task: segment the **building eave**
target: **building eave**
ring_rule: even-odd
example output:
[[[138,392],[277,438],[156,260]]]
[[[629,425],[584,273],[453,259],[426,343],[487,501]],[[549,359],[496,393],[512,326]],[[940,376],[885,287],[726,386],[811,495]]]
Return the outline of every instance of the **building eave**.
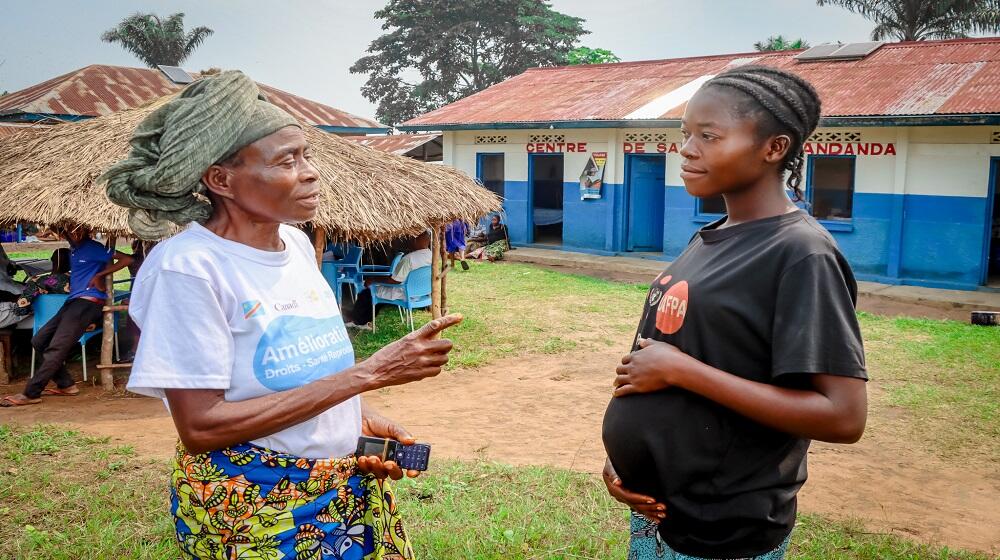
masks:
[[[681,124],[680,119],[644,119],[642,120],[594,120],[572,121],[532,121],[477,123],[458,123],[398,125],[398,129],[409,132],[424,131],[499,130],[538,129],[591,129],[614,128],[679,128]],[[862,116],[834,116],[821,118],[819,127],[878,127],[901,126],[968,126],[972,125],[993,126],[1000,125],[1000,114],[959,114],[943,115],[884,115]]]

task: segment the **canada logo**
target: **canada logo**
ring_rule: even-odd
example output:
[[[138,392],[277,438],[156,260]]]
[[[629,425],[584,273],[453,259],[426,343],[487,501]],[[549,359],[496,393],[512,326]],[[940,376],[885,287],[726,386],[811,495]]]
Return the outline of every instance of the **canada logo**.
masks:
[[[679,331],[684,322],[688,306],[688,282],[680,281],[669,288],[660,299],[656,319],[656,329],[665,334],[673,334]],[[670,282],[671,277],[667,276],[660,280],[660,285],[665,285]]]

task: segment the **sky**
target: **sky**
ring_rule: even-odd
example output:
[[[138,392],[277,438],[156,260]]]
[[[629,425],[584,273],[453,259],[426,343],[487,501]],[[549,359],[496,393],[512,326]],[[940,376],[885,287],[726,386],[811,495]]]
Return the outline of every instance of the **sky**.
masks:
[[[187,28],[204,25],[216,31],[182,65],[192,72],[213,67],[242,70],[258,81],[372,119],[376,107],[359,93],[367,77],[349,73],[349,68],[383,31],[373,13],[386,3],[382,0],[129,0],[44,0],[13,3],[5,8],[0,23],[0,90],[15,91],[93,63],[141,67],[143,63],[118,45],[101,42],[100,34],[137,10],[165,15],[183,11]],[[554,10],[585,19],[584,28],[592,32],[581,39],[581,45],[611,50],[624,61],[644,60],[753,51],[753,43],[776,34],[805,39],[812,44],[835,41],[852,42],[868,40],[873,24],[838,7],[818,7],[810,0],[551,0]]]

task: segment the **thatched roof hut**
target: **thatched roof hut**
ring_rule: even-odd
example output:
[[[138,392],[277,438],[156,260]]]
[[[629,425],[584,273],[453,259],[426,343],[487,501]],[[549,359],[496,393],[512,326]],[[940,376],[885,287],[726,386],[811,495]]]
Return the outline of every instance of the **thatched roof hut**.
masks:
[[[499,199],[462,172],[447,166],[425,164],[409,158],[375,150],[304,124],[304,129],[313,151],[313,162],[320,174],[322,197],[315,224],[336,236],[364,243],[411,234],[458,219],[472,220],[501,208]],[[167,100],[169,95],[145,106],[79,122],[47,127],[36,127],[7,136],[0,136],[0,223],[33,222],[48,224],[73,223],[118,235],[130,235],[127,224],[127,211],[111,202],[106,196],[103,184],[94,184],[97,177],[112,164],[127,155],[131,132],[145,116]]]

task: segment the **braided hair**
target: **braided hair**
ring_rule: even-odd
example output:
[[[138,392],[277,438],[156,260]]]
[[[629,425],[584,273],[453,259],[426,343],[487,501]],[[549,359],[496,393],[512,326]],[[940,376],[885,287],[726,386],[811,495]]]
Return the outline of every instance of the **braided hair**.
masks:
[[[780,168],[781,173],[790,172],[785,184],[793,193],[796,201],[804,201],[804,196],[801,189],[804,159],[804,143],[817,127],[820,117],[821,101],[816,91],[810,83],[793,73],[765,66],[747,65],[728,70],[707,81],[703,87],[726,87],[740,92],[745,99],[736,106],[735,110],[742,116],[751,116],[757,120],[757,132],[761,139],[780,134],[788,134],[791,138],[791,143]]]

